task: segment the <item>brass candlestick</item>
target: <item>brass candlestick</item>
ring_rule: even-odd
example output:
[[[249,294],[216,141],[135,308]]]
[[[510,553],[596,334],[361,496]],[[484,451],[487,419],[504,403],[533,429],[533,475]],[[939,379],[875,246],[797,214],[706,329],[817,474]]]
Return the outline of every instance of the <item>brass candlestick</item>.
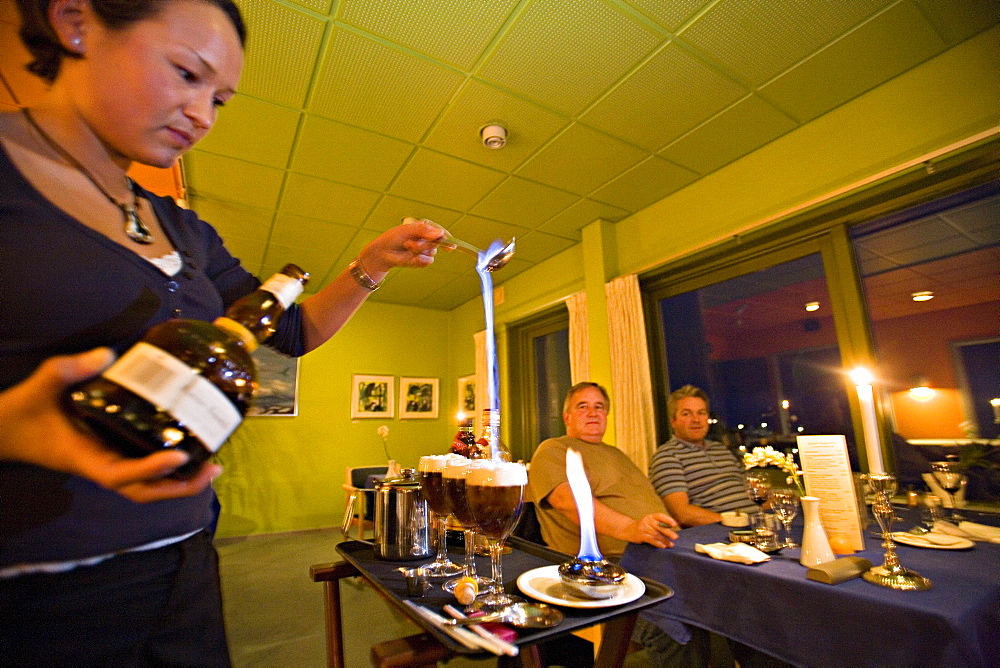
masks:
[[[875,498],[872,507],[873,513],[882,531],[883,542],[882,546],[885,550],[884,563],[880,566],[873,567],[862,575],[865,580],[880,586],[900,590],[928,590],[931,586],[931,581],[917,573],[902,566],[895,552],[895,544],[892,538],[891,526],[894,519],[894,513],[891,503],[891,499],[897,489],[895,476],[888,474],[868,474],[867,479]]]

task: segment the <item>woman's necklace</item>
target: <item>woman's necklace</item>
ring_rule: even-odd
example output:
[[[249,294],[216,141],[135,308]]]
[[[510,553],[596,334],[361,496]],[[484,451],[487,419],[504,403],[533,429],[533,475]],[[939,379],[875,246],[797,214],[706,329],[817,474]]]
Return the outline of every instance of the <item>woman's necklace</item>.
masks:
[[[132,202],[120,202],[109,193],[90,172],[86,167],[70,154],[42,129],[32,116],[27,108],[22,108],[24,115],[31,125],[48,145],[59,155],[73,167],[79,171],[112,203],[121,210],[124,220],[124,231],[131,240],[141,244],[150,244],[154,242],[154,235],[138,216],[138,203],[137,184],[125,174],[126,185],[132,196]]]

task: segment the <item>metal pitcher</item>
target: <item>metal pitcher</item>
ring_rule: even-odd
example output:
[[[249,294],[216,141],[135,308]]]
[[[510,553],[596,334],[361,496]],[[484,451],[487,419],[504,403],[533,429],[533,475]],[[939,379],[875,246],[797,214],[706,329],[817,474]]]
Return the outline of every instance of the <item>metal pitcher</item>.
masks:
[[[400,476],[375,482],[374,543],[375,557],[382,559],[402,561],[422,559],[433,556],[428,508],[422,493],[419,477],[414,469],[403,469]]]

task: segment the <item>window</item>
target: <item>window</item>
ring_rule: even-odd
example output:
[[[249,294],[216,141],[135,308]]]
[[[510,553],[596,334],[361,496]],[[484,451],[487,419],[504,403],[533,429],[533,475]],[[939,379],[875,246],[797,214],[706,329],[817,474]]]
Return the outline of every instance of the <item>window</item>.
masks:
[[[851,236],[863,282],[864,294],[878,361],[877,371],[884,393],[886,411],[894,432],[913,445],[951,445],[970,438],[994,439],[1000,436],[1000,428],[991,401],[1000,397],[1000,182],[995,182],[852,228]],[[903,457],[897,451],[897,464]]]
[[[782,449],[794,448],[796,434],[851,434],[852,425],[830,298],[820,252],[804,256],[658,301],[666,366],[666,393],[689,383],[703,388],[710,396],[714,439],[752,446],[767,443]]]
[[[569,318],[565,305],[512,327],[508,338],[510,367],[509,378],[511,385],[510,399],[511,409],[505,412],[509,429],[505,432],[514,459],[529,461],[540,441],[566,433],[562,419],[563,398],[571,385],[569,345]]]

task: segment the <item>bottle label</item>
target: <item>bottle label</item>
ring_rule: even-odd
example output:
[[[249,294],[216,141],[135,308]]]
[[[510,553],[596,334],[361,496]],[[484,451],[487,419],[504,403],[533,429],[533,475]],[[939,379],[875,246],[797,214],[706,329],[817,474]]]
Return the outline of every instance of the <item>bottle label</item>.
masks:
[[[274,275],[261,285],[260,289],[271,293],[276,297],[286,310],[298,297],[303,291],[303,286],[300,281],[284,274],[279,273]]]
[[[242,421],[241,414],[221,390],[186,364],[158,347],[140,341],[103,373],[103,377],[122,386],[165,411],[182,424],[214,454]]]

